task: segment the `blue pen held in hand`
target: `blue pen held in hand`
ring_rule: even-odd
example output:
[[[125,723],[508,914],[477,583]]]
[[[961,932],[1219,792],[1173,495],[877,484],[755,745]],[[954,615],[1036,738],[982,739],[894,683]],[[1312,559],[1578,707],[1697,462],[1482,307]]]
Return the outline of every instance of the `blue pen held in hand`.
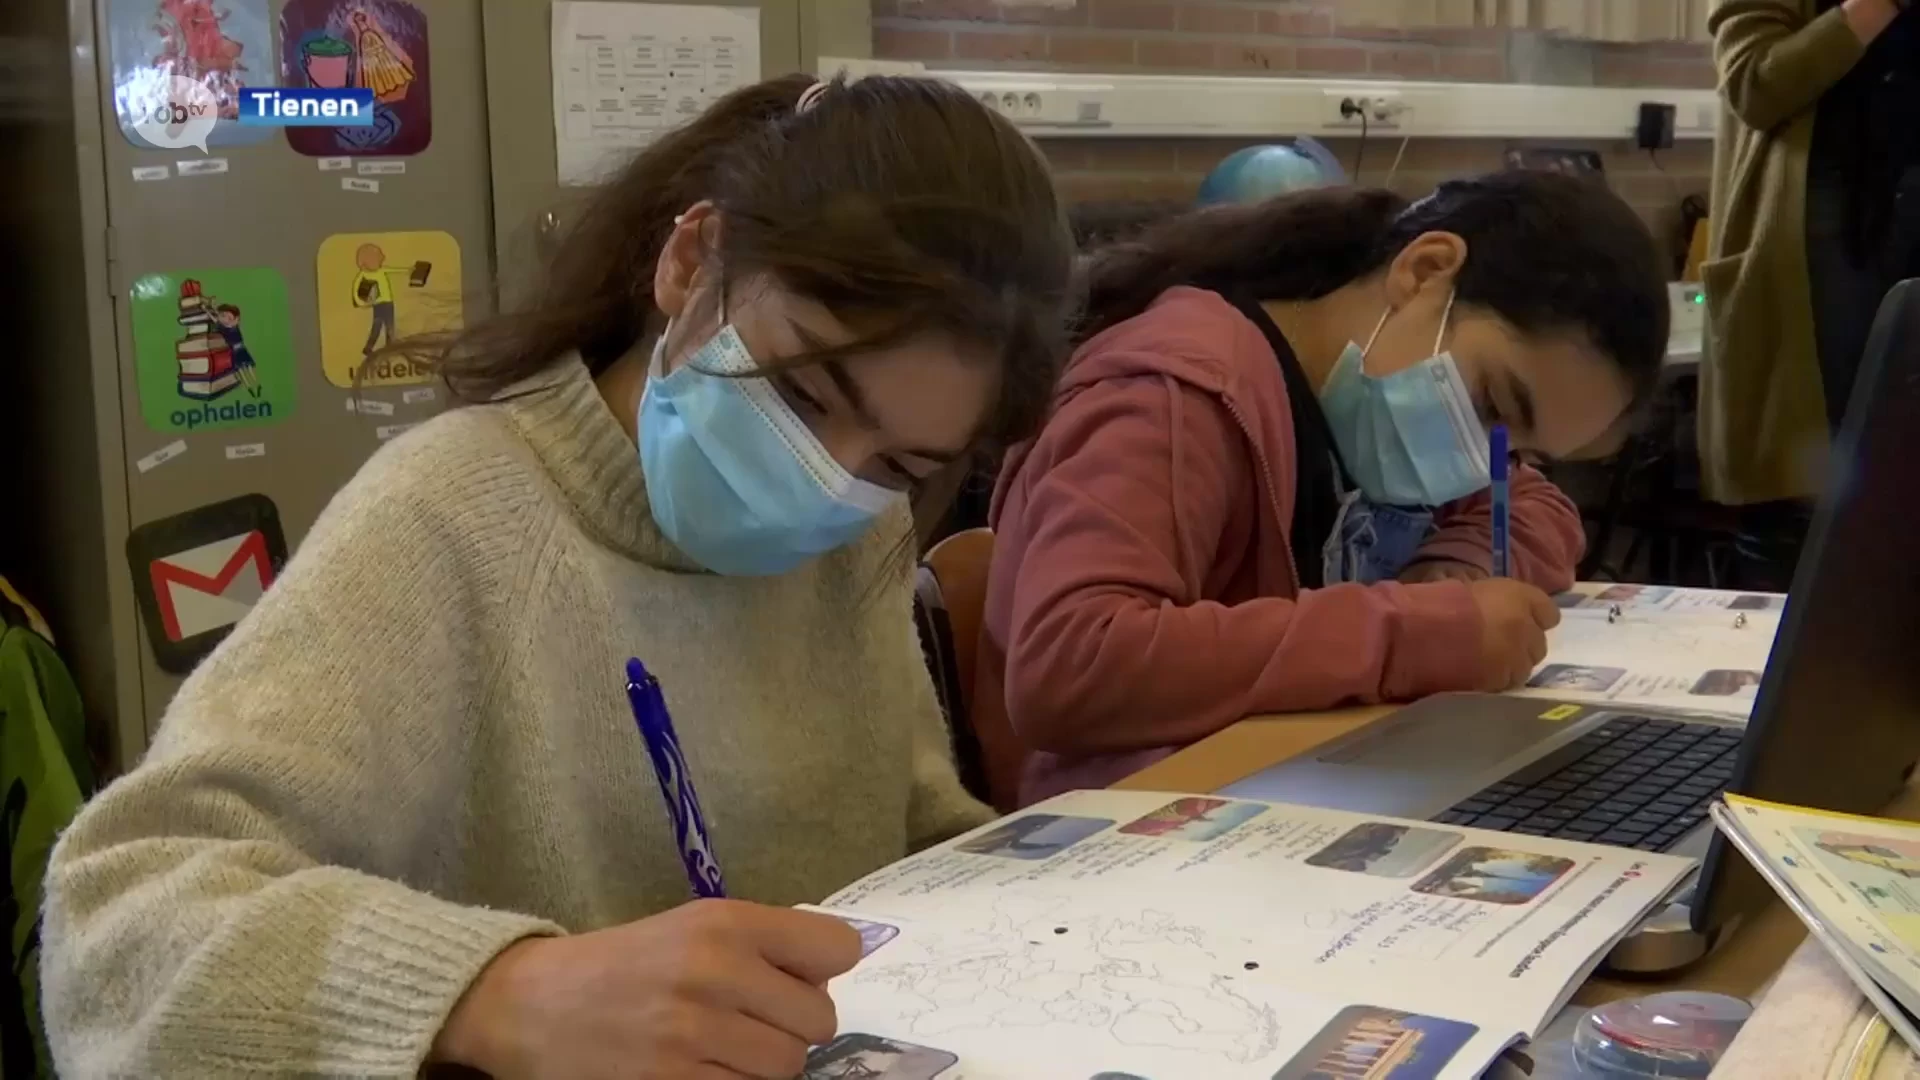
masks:
[[[1502,424],[1496,424],[1489,431],[1489,459],[1491,482],[1491,574],[1496,577],[1509,576],[1510,510],[1509,481],[1509,438],[1507,428]]]
[[[645,742],[672,823],[689,883],[697,899],[725,898],[726,892],[721,870],[715,858],[705,819],[659,685],[637,657],[627,662],[627,692],[636,723]]]

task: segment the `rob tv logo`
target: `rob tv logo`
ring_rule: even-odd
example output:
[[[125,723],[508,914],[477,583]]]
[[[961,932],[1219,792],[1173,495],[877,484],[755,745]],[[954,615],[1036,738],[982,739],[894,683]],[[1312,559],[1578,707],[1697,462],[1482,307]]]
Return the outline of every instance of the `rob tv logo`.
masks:
[[[365,88],[295,88],[247,87],[240,91],[238,121],[241,125],[286,127],[307,126],[372,126],[375,115],[373,90]]]

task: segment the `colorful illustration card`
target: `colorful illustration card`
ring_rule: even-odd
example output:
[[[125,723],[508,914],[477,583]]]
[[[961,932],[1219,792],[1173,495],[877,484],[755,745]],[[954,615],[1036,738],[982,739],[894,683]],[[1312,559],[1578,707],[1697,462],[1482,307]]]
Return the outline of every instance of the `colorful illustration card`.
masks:
[[[267,0],[110,0],[107,9],[107,36],[116,114],[123,134],[136,148],[155,148],[136,131],[169,96],[169,81],[177,76],[203,83],[218,103],[220,119],[207,140],[210,147],[252,144],[271,136],[271,129],[237,124],[240,92],[243,87],[276,85]]]
[[[1165,806],[1122,827],[1120,831],[1129,835],[1166,837],[1198,842],[1211,841],[1259,815],[1266,809],[1262,804],[1201,797],[1188,797],[1175,800]]]
[[[862,957],[868,956],[899,935],[898,928],[887,924],[843,916],[843,920],[851,926],[859,933],[862,944]]]
[[[1354,827],[1326,847],[1305,859],[1307,865],[1350,872],[1397,878],[1410,877],[1431,865],[1439,856],[1463,840],[1461,833],[1383,822],[1369,822]]]
[[[817,1048],[809,1055],[801,1080],[934,1080],[957,1063],[957,1056],[947,1052],[868,1034],[848,1033],[823,1046]]]
[[[264,268],[187,270],[150,274],[137,279],[130,290],[130,307],[139,399],[143,416],[151,429],[164,433],[209,431],[276,424],[293,413],[296,401],[296,371],[285,282],[275,270]]]
[[[288,142],[296,152],[312,157],[416,155],[427,148],[433,137],[427,18],[419,8],[402,0],[288,0],[280,17],[282,82],[283,86],[371,90],[376,106],[372,125],[336,127],[288,127]]]
[[[992,855],[1021,860],[1042,860],[1058,854],[1113,825],[1113,820],[1041,814],[1032,814],[1014,820],[998,828],[960,844],[958,850],[977,855]]]
[[[1567,858],[1486,847],[1472,847],[1464,850],[1413,886],[1414,891],[1441,897],[1467,899],[1499,904],[1520,905],[1531,902],[1574,867],[1574,863]]]
[[[1339,1080],[1363,1076],[1372,1080],[1434,1080],[1476,1033],[1474,1025],[1369,1006],[1352,1006],[1341,1011],[1295,1058],[1273,1076],[1273,1080]]]
[[[266,496],[255,493],[142,524],[127,537],[126,551],[135,585],[135,597],[157,665],[171,674],[187,675],[262,597],[287,560],[287,548],[276,507]]]
[[[1549,664],[1534,674],[1526,684],[1530,689],[1591,693],[1603,693],[1609,690],[1628,673],[1625,668],[1568,664]]]
[[[328,237],[320,247],[316,261],[317,303],[323,370],[330,384],[343,388],[426,383],[434,377],[431,371],[401,358],[373,355],[395,342],[423,333],[457,329],[464,325],[460,246],[454,237],[442,231],[341,234]]]

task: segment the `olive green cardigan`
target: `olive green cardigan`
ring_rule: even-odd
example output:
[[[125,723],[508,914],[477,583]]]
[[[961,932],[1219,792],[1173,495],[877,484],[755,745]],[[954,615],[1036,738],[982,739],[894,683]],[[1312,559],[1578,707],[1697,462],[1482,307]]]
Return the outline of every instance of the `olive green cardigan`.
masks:
[[[1828,444],[1827,417],[1817,358],[1805,238],[1807,168],[1817,101],[1860,57],[1865,49],[1838,7],[1816,17],[1816,0],[1721,0],[1710,16],[1723,107],[1713,163],[1709,256],[1701,271],[1707,302],[1707,333],[1701,374],[1699,444],[1707,496],[1737,505],[1816,494],[1823,481]]]

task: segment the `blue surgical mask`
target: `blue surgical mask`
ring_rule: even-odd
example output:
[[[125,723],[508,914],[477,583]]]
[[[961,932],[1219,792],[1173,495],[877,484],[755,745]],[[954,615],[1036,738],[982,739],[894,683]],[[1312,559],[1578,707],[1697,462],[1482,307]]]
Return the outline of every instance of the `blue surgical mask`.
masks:
[[[637,415],[639,452],[653,517],[667,538],[689,557],[714,572],[726,575],[777,575],[859,538],[902,495],[851,475],[830,454],[767,379],[755,376],[758,368],[735,329],[729,323],[670,374],[661,377],[665,333],[657,344]]]
[[[1453,358],[1440,348],[1454,301],[1449,297],[1432,356],[1393,374],[1377,377],[1367,374],[1363,364],[1387,317],[1384,313],[1365,346],[1349,342],[1320,392],[1320,403],[1349,475],[1370,501],[1397,506],[1439,506],[1476,493],[1490,485],[1486,435]]]

